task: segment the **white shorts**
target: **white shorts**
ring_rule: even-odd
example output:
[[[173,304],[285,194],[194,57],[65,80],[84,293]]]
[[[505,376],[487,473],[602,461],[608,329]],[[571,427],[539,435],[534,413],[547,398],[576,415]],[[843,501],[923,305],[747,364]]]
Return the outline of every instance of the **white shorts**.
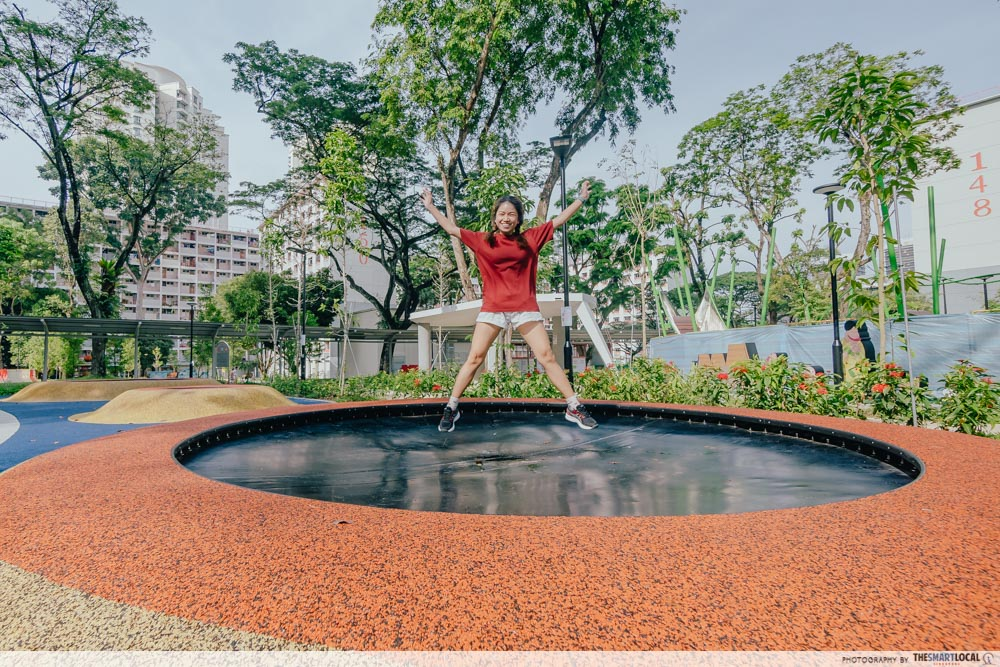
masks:
[[[539,311],[517,311],[515,312],[480,312],[475,322],[484,322],[495,326],[501,329],[505,329],[509,324],[516,330],[522,325],[527,323],[545,320]]]

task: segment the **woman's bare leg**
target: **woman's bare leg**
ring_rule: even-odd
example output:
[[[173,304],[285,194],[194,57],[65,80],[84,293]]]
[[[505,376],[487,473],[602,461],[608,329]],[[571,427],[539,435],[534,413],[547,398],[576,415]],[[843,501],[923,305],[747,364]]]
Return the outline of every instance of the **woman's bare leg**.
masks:
[[[477,371],[484,361],[488,351],[500,332],[501,328],[482,322],[477,322],[473,333],[472,344],[468,357],[461,368],[456,378],[451,395],[454,400],[459,399],[474,377]]]
[[[557,361],[551,347],[548,333],[545,329],[543,323],[539,321],[525,323],[517,329],[531,349],[538,362],[542,365],[549,379],[562,394],[568,399],[573,396],[575,392],[564,371]]]

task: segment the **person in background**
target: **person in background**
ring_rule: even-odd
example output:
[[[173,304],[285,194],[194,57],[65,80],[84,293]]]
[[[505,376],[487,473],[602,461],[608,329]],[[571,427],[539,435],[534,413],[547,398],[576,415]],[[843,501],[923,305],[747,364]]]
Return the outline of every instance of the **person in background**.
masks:
[[[845,376],[862,361],[876,362],[876,352],[865,323],[859,326],[856,320],[851,319],[844,322],[846,348],[844,358],[844,368]]]

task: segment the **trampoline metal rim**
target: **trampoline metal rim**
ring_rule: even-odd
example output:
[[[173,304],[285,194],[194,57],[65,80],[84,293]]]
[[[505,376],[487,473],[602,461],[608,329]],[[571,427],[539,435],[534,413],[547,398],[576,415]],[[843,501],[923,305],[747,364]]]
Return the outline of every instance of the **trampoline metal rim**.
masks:
[[[664,404],[628,402],[594,401],[587,404],[594,416],[629,416],[728,426],[752,432],[770,433],[849,450],[880,461],[899,470],[915,481],[921,478],[926,468],[918,456],[900,447],[849,431],[812,425],[791,420],[731,413]],[[172,449],[173,458],[181,465],[201,451],[242,438],[286,428],[335,422],[360,417],[419,416],[437,415],[443,404],[441,400],[399,402],[371,402],[338,404],[322,409],[249,419],[218,426],[184,439]],[[518,412],[553,413],[565,409],[561,401],[522,399],[478,399],[463,401],[463,410],[473,414],[497,412]]]

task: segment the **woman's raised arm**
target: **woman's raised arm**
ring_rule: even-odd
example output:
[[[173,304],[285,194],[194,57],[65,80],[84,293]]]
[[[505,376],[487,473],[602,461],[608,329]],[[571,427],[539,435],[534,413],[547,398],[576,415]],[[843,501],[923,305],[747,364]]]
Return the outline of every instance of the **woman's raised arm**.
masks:
[[[421,200],[424,206],[431,214],[439,225],[450,235],[460,239],[460,228],[450,219],[446,216],[434,205],[431,192],[429,188],[424,188],[421,196]]]
[[[577,211],[589,197],[590,193],[590,187],[589,180],[582,183],[579,192],[579,197],[572,202],[557,217],[553,219],[553,228],[557,229],[567,222]]]

